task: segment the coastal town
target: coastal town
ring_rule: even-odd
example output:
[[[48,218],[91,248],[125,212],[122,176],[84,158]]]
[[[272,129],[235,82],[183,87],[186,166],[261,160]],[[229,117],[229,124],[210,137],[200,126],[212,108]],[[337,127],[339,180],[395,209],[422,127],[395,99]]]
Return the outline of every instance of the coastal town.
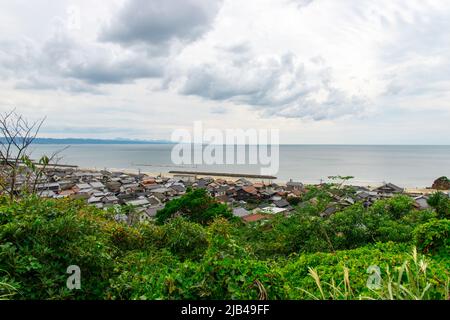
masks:
[[[271,180],[262,180],[246,178],[208,176],[184,173],[167,175],[160,174],[155,176],[149,174],[102,170],[83,170],[75,167],[69,168],[56,168],[46,169],[45,176],[37,186],[37,191],[41,198],[60,198],[83,199],[89,204],[101,209],[124,206],[133,206],[133,216],[117,212],[115,220],[131,224],[137,221],[141,222],[154,219],[158,211],[164,208],[165,204],[169,201],[185,194],[188,189],[206,189],[211,197],[229,206],[235,216],[246,222],[265,220],[277,214],[289,215],[294,209],[295,205],[303,206],[308,203],[317,204],[317,198],[312,198],[305,202],[301,199],[310,186],[297,181],[290,180],[286,183],[276,183]],[[353,186],[354,193],[344,195],[329,192],[332,200],[320,214],[323,218],[361,201],[365,207],[369,207],[377,200],[391,197],[397,194],[406,194],[414,200],[414,206],[418,209],[428,209],[427,196],[435,189],[408,190],[391,183],[386,183],[376,187]],[[450,194],[447,183],[438,179],[433,186]]]

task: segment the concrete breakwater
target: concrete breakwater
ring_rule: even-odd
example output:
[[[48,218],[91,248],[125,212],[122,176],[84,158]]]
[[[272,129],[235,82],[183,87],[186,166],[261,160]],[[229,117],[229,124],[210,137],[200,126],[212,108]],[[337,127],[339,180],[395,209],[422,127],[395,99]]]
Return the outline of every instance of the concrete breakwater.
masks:
[[[212,172],[190,171],[169,171],[170,174],[177,174],[192,175],[213,176],[217,176],[242,178],[263,179],[272,180],[276,180],[277,178],[278,177],[267,175],[246,174],[224,173]]]

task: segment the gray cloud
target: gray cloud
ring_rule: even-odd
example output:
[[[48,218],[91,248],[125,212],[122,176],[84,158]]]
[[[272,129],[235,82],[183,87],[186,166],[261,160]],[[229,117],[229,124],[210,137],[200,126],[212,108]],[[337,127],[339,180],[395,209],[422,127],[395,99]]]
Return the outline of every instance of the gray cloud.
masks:
[[[214,106],[216,107],[212,107],[210,110],[212,114],[224,114],[228,113],[228,111],[225,107],[221,106]]]
[[[148,47],[152,54],[165,53],[170,47],[173,42],[189,43],[199,38],[209,30],[222,4],[222,0],[155,0],[151,1],[143,0],[129,0],[119,13],[113,19],[111,23],[100,35],[100,40],[118,43],[124,46],[144,45]]]
[[[327,66],[322,58],[318,57],[304,63],[299,61],[295,55],[288,53],[280,57],[258,58],[252,58],[243,63],[240,57],[235,57],[231,55],[220,64],[205,64],[194,67],[189,70],[186,77],[178,91],[183,94],[197,96],[216,101],[228,101],[252,106],[262,111],[265,116],[277,116],[299,118],[310,118],[315,120],[332,119],[351,114],[353,115],[363,113],[368,102],[365,97],[350,95],[336,87],[333,81],[332,70]]]
[[[17,82],[17,88],[42,90],[51,89],[61,89],[66,91],[99,93],[100,89],[92,85],[126,83],[142,78],[151,78],[163,76],[163,68],[166,63],[164,58],[155,58],[149,59],[145,52],[135,50],[121,51],[117,55],[111,47],[99,44],[83,43],[78,41],[66,34],[59,34],[51,37],[41,45],[30,40],[17,41],[13,43],[2,43],[0,51],[0,76],[6,78],[13,77]]]
[[[213,21],[221,6],[223,0],[176,0],[172,1],[158,0],[153,1],[129,0],[113,19],[111,24],[100,33],[99,39],[114,43],[96,42],[87,42],[82,39],[77,39],[62,25],[54,27],[54,34],[42,43],[28,39],[5,41],[0,44],[0,77],[15,79],[17,88],[42,90],[55,89],[76,92],[102,93],[98,85],[129,83],[137,79],[162,77],[169,62],[168,53],[174,45],[186,44],[197,39],[210,29]]]

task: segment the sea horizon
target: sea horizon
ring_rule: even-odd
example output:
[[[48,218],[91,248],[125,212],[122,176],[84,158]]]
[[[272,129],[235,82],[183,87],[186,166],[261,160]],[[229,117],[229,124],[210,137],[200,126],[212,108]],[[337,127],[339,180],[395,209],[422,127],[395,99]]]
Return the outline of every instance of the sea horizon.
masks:
[[[355,177],[349,182],[360,185],[377,185],[387,182],[410,188],[423,188],[430,187],[437,178],[450,175],[450,145],[354,145],[284,144],[279,146],[280,157],[277,181],[285,181],[294,180],[314,184],[327,180],[329,176],[341,175]],[[167,173],[172,170],[181,170],[250,174],[259,174],[260,166],[256,165],[225,164],[203,165],[174,165],[171,160],[171,154],[174,144],[76,144],[68,146],[64,144],[33,144],[32,149],[32,156],[36,158],[62,149],[60,164],[76,165],[81,168],[134,170],[143,172],[160,173]],[[243,146],[233,146],[237,150],[244,152]],[[226,146],[225,151],[232,146]]]

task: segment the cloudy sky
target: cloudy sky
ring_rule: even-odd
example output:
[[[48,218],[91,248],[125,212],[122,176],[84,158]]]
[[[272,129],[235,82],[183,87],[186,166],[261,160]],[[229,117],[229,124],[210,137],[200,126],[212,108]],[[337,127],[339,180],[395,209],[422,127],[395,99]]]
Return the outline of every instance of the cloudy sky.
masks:
[[[14,108],[30,118],[47,117],[41,137],[67,137],[169,139],[173,129],[192,128],[193,121],[202,120],[205,127],[222,129],[231,128],[279,128],[282,143],[397,144],[450,144],[450,15],[449,0],[116,0],[104,1],[80,0],[33,0],[0,1],[0,112]]]

